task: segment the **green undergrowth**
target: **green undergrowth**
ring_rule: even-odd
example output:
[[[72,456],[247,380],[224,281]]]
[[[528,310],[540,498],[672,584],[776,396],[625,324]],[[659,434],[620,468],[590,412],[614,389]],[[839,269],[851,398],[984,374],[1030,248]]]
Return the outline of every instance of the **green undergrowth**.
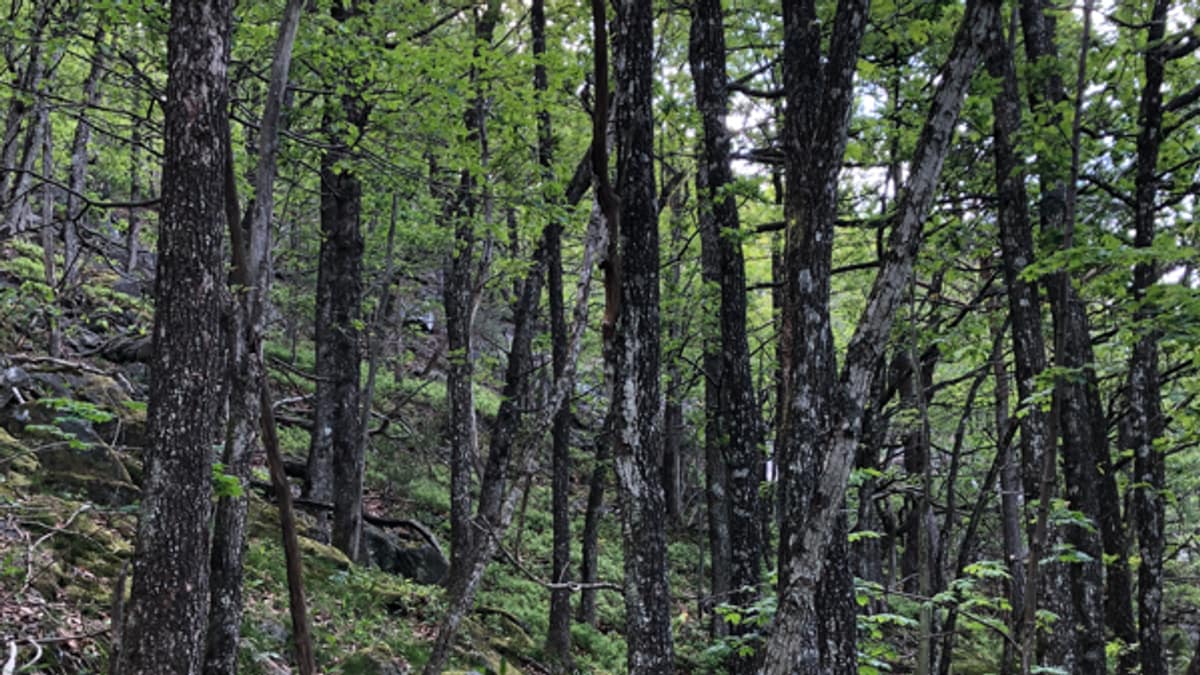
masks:
[[[428,655],[428,644],[442,609],[441,591],[436,587],[420,585],[377,570],[347,564],[339,556],[309,545],[304,560],[304,578],[318,666],[324,672],[369,673],[372,666],[382,669],[387,666],[400,669],[422,666]],[[291,653],[290,624],[285,563],[282,549],[275,541],[261,538],[250,541],[246,562],[246,613],[242,624],[241,673],[274,673],[267,663],[278,663],[281,655]]]

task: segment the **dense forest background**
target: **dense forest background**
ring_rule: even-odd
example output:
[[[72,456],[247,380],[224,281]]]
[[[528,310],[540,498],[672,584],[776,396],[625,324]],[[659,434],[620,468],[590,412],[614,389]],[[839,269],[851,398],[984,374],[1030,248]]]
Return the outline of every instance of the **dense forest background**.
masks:
[[[788,0],[594,1],[226,0],[12,0],[1,10],[0,348],[0,672],[149,673],[620,672],[1200,674],[1200,268],[1197,189],[1200,184],[1200,8],[1191,0],[1055,3],[1044,0]]]

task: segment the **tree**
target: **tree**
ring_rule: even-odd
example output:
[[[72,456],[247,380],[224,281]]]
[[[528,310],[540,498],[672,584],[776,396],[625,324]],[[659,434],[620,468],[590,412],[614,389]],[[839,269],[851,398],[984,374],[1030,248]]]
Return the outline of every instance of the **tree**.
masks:
[[[265,307],[269,284],[271,221],[280,121],[293,46],[296,38],[302,5],[300,0],[289,0],[280,23],[271,69],[271,78],[260,131],[261,148],[255,176],[255,194],[248,221],[248,237],[244,237],[235,191],[232,156],[227,157],[226,212],[234,261],[232,272],[235,300],[231,313],[227,367],[229,412],[222,463],[226,472],[239,481],[240,494],[221,496],[216,507],[212,554],[212,596],[209,611],[205,671],[213,675],[236,672],[243,605],[243,577],[250,460],[259,445],[262,411],[262,351]]]
[[[372,112],[370,103],[361,96],[348,92],[329,104],[322,121],[329,138],[328,150],[322,155],[320,167],[321,239],[318,270],[315,333],[317,387],[306,489],[308,498],[334,505],[330,540],[352,560],[360,559],[361,516],[365,451],[361,429],[360,341],[363,243],[360,225],[362,185],[354,169],[346,164],[352,158],[348,128],[361,136]],[[353,20],[361,11],[358,3],[335,2],[330,13],[339,24]]]
[[[846,112],[852,96],[851,81],[866,8],[848,3],[839,5],[828,59],[822,63],[817,36],[806,31],[820,30],[813,5],[785,5],[785,49],[794,50],[784,58],[795,69],[785,73],[785,89],[790,101],[785,143],[789,163],[787,279],[784,312],[790,314],[792,352],[786,390],[788,431],[781,460],[784,528],[781,533],[779,607],[774,630],[768,643],[764,670],[768,673],[854,672],[854,632],[846,623],[846,610],[823,611],[817,602],[851,602],[822,590],[828,551],[844,547],[842,504],[882,347],[905,289],[963,98],[979,57],[988,17],[999,10],[995,2],[969,2],[948,56],[918,141],[885,253],[864,310],[847,347],[845,361],[835,384],[832,336],[828,322],[830,265],[837,169],[846,143]],[[815,153],[804,152],[806,141],[826,144]],[[841,622],[839,630],[821,627],[831,619]],[[846,569],[844,559],[833,558],[833,564]]]
[[[689,56],[703,128],[703,151],[697,174],[701,234],[707,281],[715,272],[720,291],[719,338],[708,342],[705,362],[714,372],[707,374],[715,390],[715,406],[708,402],[706,413],[714,438],[705,440],[719,448],[719,453],[707,459],[721,465],[707,468],[717,477],[710,487],[714,498],[728,488],[727,502],[710,503],[718,512],[709,519],[727,519],[727,524],[712,528],[714,561],[728,555],[730,568],[728,580],[716,578],[725,562],[713,565],[713,594],[728,590],[728,599],[718,596],[717,600],[746,608],[758,598],[763,553],[759,486],[763,475],[762,428],[751,376],[750,350],[746,332],[746,280],[730,160],[730,140],[726,119],[728,104],[724,27],[720,0],[700,0],[693,4]],[[735,660],[730,667],[736,672],[753,672],[754,658]],[[734,633],[746,633],[752,626],[747,622],[734,626]],[[720,542],[724,530],[728,530],[728,542]]]
[[[630,674],[673,672],[674,664],[665,526],[666,508],[662,478],[662,422],[659,377],[660,356],[658,226],[654,163],[649,150],[654,147],[654,122],[652,96],[654,42],[652,4],[635,0],[617,2],[614,40],[615,84],[614,116],[617,139],[617,218],[609,218],[610,251],[612,238],[619,239],[618,258],[608,260],[611,275],[605,282],[619,285],[619,301],[616,316],[606,315],[609,346],[614,363],[612,368],[613,450],[621,508],[625,574],[627,662]]]
[[[199,673],[202,664],[209,589],[209,530],[212,453],[218,422],[217,384],[221,379],[220,289],[222,282],[221,240],[225,222],[227,68],[232,15],[230,2],[179,0],[172,3],[168,47],[168,81],[165,108],[164,151],[153,350],[145,481],[133,567],[133,584],[118,673]]]

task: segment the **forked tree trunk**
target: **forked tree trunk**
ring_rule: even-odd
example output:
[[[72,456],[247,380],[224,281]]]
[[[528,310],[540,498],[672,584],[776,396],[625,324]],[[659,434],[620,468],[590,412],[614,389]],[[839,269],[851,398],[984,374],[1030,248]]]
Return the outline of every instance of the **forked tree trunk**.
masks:
[[[1059,658],[1067,663],[1075,660],[1084,671],[1102,673],[1106,668],[1105,627],[1130,646],[1137,640],[1130,596],[1131,584],[1115,474],[1110,467],[1106,419],[1100,398],[1086,307],[1064,270],[1050,275],[1047,283],[1054,327],[1054,366],[1080,376],[1056,378],[1053,415],[1057,423],[1067,501],[1071,508],[1084,514],[1095,527],[1067,526],[1063,534],[1068,542],[1091,559],[1069,565],[1072,616],[1063,616],[1063,623],[1076,629],[1059,633],[1073,639],[1074,645],[1059,645],[1060,640],[1050,640],[1055,652],[1073,651]],[[1077,132],[1065,146],[1052,149],[1072,158],[1065,172],[1059,159],[1039,157],[1041,198],[1037,206],[1041,230],[1054,236],[1065,250],[1073,244],[1079,141]],[[1027,61],[1057,61],[1058,57],[1055,11],[1043,0],[1024,0],[1019,8]],[[1048,128],[1039,132],[1048,138],[1060,138],[1061,115],[1052,111],[1069,99],[1059,69],[1050,68],[1028,89],[1032,108],[1043,113]],[[1085,68],[1091,5],[1085,5],[1085,26],[1079,70],[1080,85]],[[1133,665],[1130,652],[1126,651],[1118,664],[1119,672],[1129,672]],[[1083,91],[1075,93],[1076,125],[1082,110]]]
[[[237,478],[243,494],[219,498],[214,523],[211,571],[211,602],[209,611],[205,671],[209,675],[236,673],[243,604],[243,575],[250,458],[260,445],[262,382],[263,305],[269,292],[270,238],[279,125],[292,52],[303,0],[289,0],[280,24],[259,138],[260,151],[256,173],[255,194],[247,228],[242,227],[236,193],[232,156],[227,157],[226,182],[226,208],[233,262],[231,275],[236,295],[231,312],[228,352],[228,416],[223,462],[226,473]]]
[[[822,591],[830,553],[846,549],[843,502],[862,427],[864,410],[895,313],[906,292],[927,215],[965,93],[978,60],[989,16],[999,10],[996,0],[972,1],[968,4],[933,97],[931,108],[920,134],[888,244],[862,316],[849,343],[838,383],[821,386],[825,368],[834,368],[828,323],[797,332],[788,386],[789,445],[782,464],[785,494],[784,530],[781,534],[780,595],[775,626],[767,645],[764,673],[808,674],[854,672],[854,622],[841,626],[839,634],[830,634],[822,602],[838,601]],[[791,49],[785,84],[790,101],[803,107],[805,95],[817,95],[826,113],[790,107],[786,141],[789,155],[803,149],[803,138],[824,139],[833,146],[816,162],[833,161],[834,167],[811,175],[805,182],[801,157],[812,163],[814,155],[794,155],[789,166],[800,183],[789,187],[789,262],[787,286],[790,296],[784,307],[798,324],[828,315],[830,257],[824,248],[833,237],[832,200],[846,137],[846,112],[853,93],[850,86],[867,8],[860,4],[839,5],[828,60],[823,64],[813,31],[820,29],[811,4],[785,5],[785,50]]]

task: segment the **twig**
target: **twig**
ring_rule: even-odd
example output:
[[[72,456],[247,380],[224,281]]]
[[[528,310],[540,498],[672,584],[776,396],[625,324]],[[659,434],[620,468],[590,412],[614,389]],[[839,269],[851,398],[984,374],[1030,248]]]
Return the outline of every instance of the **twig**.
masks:
[[[30,638],[26,640],[32,645],[35,650],[34,657],[29,662],[24,664],[20,667],[19,671],[24,672],[40,661],[44,654],[44,650],[37,640]]]
[[[584,590],[610,590],[623,593],[623,587],[613,582],[550,582],[539,577],[529,570],[502,545],[497,543],[498,550],[523,574],[530,580],[549,590],[567,590],[571,592],[578,592]]]
[[[89,364],[48,356],[38,356],[22,354],[11,354],[7,357],[14,361],[30,364],[47,364],[61,368],[72,369],[99,375],[110,376],[107,372]]]
[[[9,655],[2,671],[3,675],[12,675],[15,671],[17,655],[17,645],[15,641],[11,641],[8,643],[9,649]]]
[[[75,510],[61,527],[52,527],[50,531],[35,540],[28,550],[26,556],[27,573],[26,578],[18,594],[22,596],[28,589],[33,580],[33,555],[37,547],[54,535],[63,532],[67,530],[78,516],[85,511],[90,510],[91,505],[85,502]]]

